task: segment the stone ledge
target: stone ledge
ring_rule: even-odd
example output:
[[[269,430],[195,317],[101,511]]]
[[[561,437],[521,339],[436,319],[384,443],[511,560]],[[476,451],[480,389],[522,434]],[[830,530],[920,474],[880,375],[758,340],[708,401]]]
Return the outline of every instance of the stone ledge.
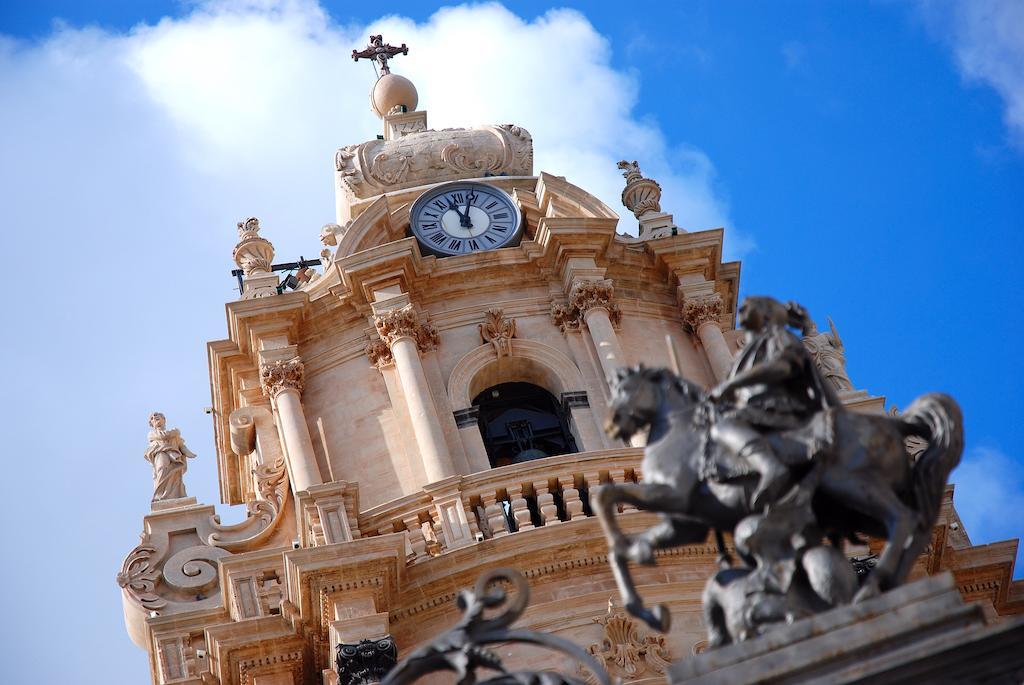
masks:
[[[669,683],[690,685],[720,683],[739,685],[758,683],[850,683],[868,680],[872,683],[1017,682],[1024,673],[1024,619],[987,626],[980,605],[964,603],[949,573],[909,584],[867,602],[848,606],[793,623],[755,640],[714,650],[675,664],[669,671]]]

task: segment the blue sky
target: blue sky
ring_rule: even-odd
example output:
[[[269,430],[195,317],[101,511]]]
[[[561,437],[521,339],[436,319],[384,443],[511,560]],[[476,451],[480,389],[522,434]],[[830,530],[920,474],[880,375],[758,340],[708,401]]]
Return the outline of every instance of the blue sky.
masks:
[[[8,2],[0,5],[0,111],[2,237],[8,268],[7,334],[2,338],[9,390],[2,400],[10,515],[1,535],[8,556],[0,577],[12,593],[0,669],[2,682],[144,683],[146,659],[125,637],[114,574],[136,540],[151,490],[143,456],[148,412],[161,409],[199,455],[187,476],[188,490],[206,502],[217,502],[204,342],[225,337],[223,302],[233,298],[230,255],[238,219],[258,215],[281,260],[317,254],[319,226],[333,218],[330,161],[335,147],[372,138],[379,125],[365,107],[372,72],[347,57],[372,29],[412,47],[394,69],[414,78],[434,127],[515,121],[535,133],[538,166],[592,189],[619,211],[617,158],[635,159],[666,188],[663,204],[687,230],[726,226],[731,256],[743,259],[742,291],[800,300],[822,325],[831,315],[845,341],[852,382],[900,407],[927,391],[948,391],[963,404],[968,448],[956,474],[958,507],[976,544],[1023,535],[1024,494],[1020,293],[1024,219],[1024,8],[1015,2],[739,3],[513,3],[438,10],[423,2],[389,2],[387,20],[372,4],[267,1],[243,3]],[[64,636],[59,660],[51,652],[55,628]],[[97,660],[114,674],[99,676]]]

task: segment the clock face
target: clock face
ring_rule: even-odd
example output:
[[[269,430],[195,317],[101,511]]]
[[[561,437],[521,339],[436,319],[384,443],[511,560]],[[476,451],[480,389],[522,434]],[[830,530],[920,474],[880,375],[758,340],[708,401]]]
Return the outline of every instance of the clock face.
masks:
[[[455,182],[440,185],[426,192],[414,202],[410,215],[412,231],[425,252],[442,256],[465,254],[477,251],[500,248],[516,244],[520,236],[521,217],[518,207],[509,195],[490,185],[468,182]]]

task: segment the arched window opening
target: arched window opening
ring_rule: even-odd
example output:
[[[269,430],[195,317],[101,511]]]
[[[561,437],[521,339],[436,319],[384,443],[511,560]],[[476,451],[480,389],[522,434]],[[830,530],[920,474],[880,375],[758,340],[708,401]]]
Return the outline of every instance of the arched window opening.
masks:
[[[479,425],[491,467],[497,467],[557,455],[577,452],[578,448],[569,428],[565,411],[553,395],[543,388],[529,383],[511,382],[488,387],[474,399],[473,404],[479,408]]]

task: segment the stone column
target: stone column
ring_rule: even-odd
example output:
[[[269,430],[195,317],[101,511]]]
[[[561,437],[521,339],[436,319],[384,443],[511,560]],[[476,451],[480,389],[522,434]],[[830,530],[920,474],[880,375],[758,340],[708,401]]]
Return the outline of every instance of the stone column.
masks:
[[[577,311],[589,330],[598,358],[606,379],[612,376],[615,369],[626,364],[615,330],[621,319],[621,313],[617,305],[613,302],[614,292],[611,280],[606,279],[599,281],[582,280],[574,283],[569,296],[569,306]]]
[[[421,349],[425,351],[437,345],[437,331],[431,326],[420,324],[416,313],[411,305],[379,314],[374,317],[375,326],[381,338],[388,346],[401,382],[408,408],[413,430],[428,482],[438,481],[454,473],[444,435],[419,354]]]
[[[698,336],[704,349],[716,380],[721,381],[729,375],[733,361],[732,354],[722,332],[720,321],[723,311],[723,303],[720,295],[716,293],[684,299],[682,315],[687,327]]]
[[[456,410],[453,415],[466,455],[470,473],[485,471],[491,468],[478,423],[479,413],[479,407],[473,406],[467,408]]]
[[[322,483],[300,397],[304,381],[304,366],[299,358],[262,363],[260,367],[261,384],[265,392],[271,399],[276,411],[293,491],[298,492]]]

